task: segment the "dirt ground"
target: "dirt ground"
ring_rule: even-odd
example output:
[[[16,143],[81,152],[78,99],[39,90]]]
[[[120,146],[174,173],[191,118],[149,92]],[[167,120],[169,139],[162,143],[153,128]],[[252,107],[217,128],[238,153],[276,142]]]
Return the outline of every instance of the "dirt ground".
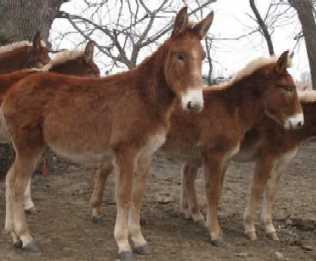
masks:
[[[170,261],[225,260],[231,261],[288,260],[299,261],[316,260],[316,165],[315,161],[316,149],[315,143],[304,146],[290,166],[289,170],[283,177],[280,191],[275,208],[274,217],[281,241],[277,242],[272,241],[265,237],[262,228],[258,223],[258,241],[252,243],[243,236],[242,216],[249,190],[248,186],[251,178],[252,164],[232,164],[226,177],[220,212],[221,223],[224,231],[225,244],[219,248],[211,245],[205,228],[183,218],[178,212],[180,181],[179,169],[181,164],[171,159],[156,158],[153,169],[153,176],[149,178],[143,211],[143,216],[146,222],[143,227],[144,234],[150,245],[152,252],[149,256],[139,256],[138,260]],[[54,168],[52,172],[56,172],[47,177],[35,176],[33,184],[33,197],[39,211],[36,215],[27,216],[35,238],[40,242],[43,252],[40,256],[21,253],[13,249],[8,235],[0,232],[0,261],[43,261],[54,260],[65,261],[76,260],[80,261],[115,260],[117,256],[117,251],[113,235],[113,231],[115,216],[115,205],[113,201],[113,179],[109,181],[104,199],[104,224],[100,225],[91,223],[88,205],[89,196],[91,191],[91,170],[73,165],[65,167]],[[0,222],[4,225],[4,189],[1,183],[0,198]],[[203,195],[203,179],[199,176],[198,185],[201,201],[205,202]]]

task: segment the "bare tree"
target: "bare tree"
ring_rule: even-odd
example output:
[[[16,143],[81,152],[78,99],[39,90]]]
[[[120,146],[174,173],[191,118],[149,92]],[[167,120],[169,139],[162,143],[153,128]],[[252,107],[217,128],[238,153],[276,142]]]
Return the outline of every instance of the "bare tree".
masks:
[[[312,81],[312,85],[313,89],[316,89],[316,27],[314,14],[315,10],[313,4],[311,0],[289,0],[289,3],[296,9],[299,19],[301,23],[303,35],[305,40],[306,48],[309,61],[310,68]]]
[[[61,4],[68,0],[1,0],[0,11],[0,25],[1,23],[0,32],[0,43],[4,44],[8,42],[23,40],[30,40],[34,35],[36,31],[41,31],[42,37],[46,40],[48,39],[49,31],[52,23]]]
[[[111,0],[98,2],[85,0],[86,7],[81,14],[72,14],[62,11],[58,12],[57,17],[66,19],[72,26],[74,30],[61,37],[66,37],[70,34],[79,33],[83,40],[89,40],[92,38],[97,42],[96,46],[100,53],[108,57],[106,67],[109,72],[114,68],[134,68],[139,61],[140,56],[142,59],[147,50],[155,46],[164,39],[166,35],[171,29],[171,21],[179,7],[183,5],[183,1],[162,0],[149,4],[143,0],[115,1]],[[191,15],[195,14],[202,9],[210,8],[208,7],[217,0],[202,0],[189,11]],[[107,18],[103,14],[110,14]]]

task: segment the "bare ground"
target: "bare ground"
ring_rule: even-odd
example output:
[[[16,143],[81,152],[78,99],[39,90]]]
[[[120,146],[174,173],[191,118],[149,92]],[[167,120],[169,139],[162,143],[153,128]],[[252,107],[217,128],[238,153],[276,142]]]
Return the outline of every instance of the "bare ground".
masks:
[[[241,260],[252,261],[290,260],[297,261],[316,261],[316,164],[315,160],[316,146],[311,144],[303,147],[299,154],[291,164],[288,172],[283,177],[279,194],[275,208],[274,217],[281,241],[277,242],[272,241],[265,237],[262,228],[258,223],[258,241],[252,243],[243,236],[242,215],[248,195],[248,187],[250,180],[253,166],[248,164],[232,164],[226,177],[220,213],[221,222],[224,232],[225,245],[216,248],[210,244],[206,229],[201,226],[183,218],[178,212],[180,184],[180,177],[179,173],[180,163],[170,159],[156,159],[153,168],[153,176],[149,178],[143,211],[143,217],[146,221],[143,227],[144,234],[149,242],[152,252],[149,256],[139,256],[138,260],[176,261],[219,260],[237,261]],[[33,196],[39,210],[38,214],[27,216],[35,238],[40,242],[43,251],[42,255],[32,255],[19,252],[12,247],[9,236],[0,232],[0,261],[43,261],[54,260],[65,261],[76,260],[81,261],[115,260],[117,256],[117,251],[113,235],[115,215],[115,205],[113,201],[113,180],[109,181],[104,199],[104,224],[100,225],[91,223],[88,204],[91,187],[91,170],[72,165],[52,169],[54,174],[47,177],[35,176],[33,184]],[[0,222],[4,225],[4,189],[1,183],[0,198]],[[198,184],[201,203],[205,202],[203,195],[203,181],[200,176]]]

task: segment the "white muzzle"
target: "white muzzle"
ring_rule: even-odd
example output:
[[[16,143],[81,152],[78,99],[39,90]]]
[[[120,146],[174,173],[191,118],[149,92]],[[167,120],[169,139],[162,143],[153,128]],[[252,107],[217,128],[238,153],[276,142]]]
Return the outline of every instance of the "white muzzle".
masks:
[[[304,118],[303,113],[299,113],[289,117],[287,119],[284,126],[285,129],[299,129],[299,128],[303,127],[304,123]]]
[[[200,112],[203,108],[204,104],[203,95],[203,91],[201,90],[189,90],[182,95],[181,100],[182,107],[185,111],[186,110],[197,112]]]

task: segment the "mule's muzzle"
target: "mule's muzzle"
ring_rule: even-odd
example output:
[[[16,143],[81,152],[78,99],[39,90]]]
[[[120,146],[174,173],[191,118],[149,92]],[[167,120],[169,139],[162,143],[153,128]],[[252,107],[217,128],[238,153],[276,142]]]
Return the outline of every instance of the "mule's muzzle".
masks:
[[[188,91],[182,96],[181,100],[182,108],[185,110],[194,112],[198,112],[202,111],[203,107],[204,107],[203,94],[202,90],[190,90],[192,91]]]
[[[203,108],[204,107],[200,105],[202,104],[197,103],[194,103],[190,101],[188,104],[188,110],[195,112],[200,112]]]
[[[303,127],[304,123],[304,118],[303,113],[299,113],[289,117],[286,121],[284,126],[286,130],[287,129],[299,129]]]

